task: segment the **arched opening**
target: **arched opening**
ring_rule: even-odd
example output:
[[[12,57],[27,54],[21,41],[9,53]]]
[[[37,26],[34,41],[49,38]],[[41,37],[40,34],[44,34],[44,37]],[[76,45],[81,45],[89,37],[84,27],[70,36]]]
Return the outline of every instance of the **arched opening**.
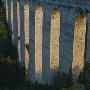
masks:
[[[26,75],[28,70],[29,56],[29,6],[26,4],[24,4],[24,24],[25,28],[24,26],[25,38],[25,63],[26,73]],[[25,1],[24,1],[25,3],[27,2]]]
[[[17,4],[17,12],[18,24],[18,48],[19,60],[19,64],[21,59],[20,56],[21,58],[20,49],[20,14],[19,5],[19,1]]]
[[[51,28],[50,41],[50,63],[51,75],[51,79],[54,79],[55,74],[56,75],[59,65],[59,42],[60,28],[60,13],[58,9],[54,9],[52,12],[51,17]]]
[[[40,83],[42,80],[42,30],[43,16],[43,11],[41,5],[37,5],[36,7],[35,16],[35,69],[36,81]]]
[[[76,16],[75,27],[74,38],[73,51],[73,58],[72,69],[73,79],[75,80],[76,79],[77,81],[79,74],[83,71],[84,63],[84,56],[85,44],[85,40],[86,26],[86,17],[84,16],[78,16],[77,18]]]
[[[6,4],[5,2],[6,6],[6,18],[8,22],[8,1],[6,0]]]

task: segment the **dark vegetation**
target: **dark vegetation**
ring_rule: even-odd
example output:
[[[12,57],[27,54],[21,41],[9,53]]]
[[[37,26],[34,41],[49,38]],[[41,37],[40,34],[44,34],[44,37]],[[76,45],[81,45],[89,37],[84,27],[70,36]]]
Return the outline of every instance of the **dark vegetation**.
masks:
[[[14,47],[11,43],[11,37],[8,31],[8,27],[5,14],[3,6],[1,0],[0,1],[0,88],[6,87],[4,86],[8,87],[7,86],[16,84],[16,83],[18,79],[18,68],[15,62],[15,56],[16,58],[15,54],[16,55],[14,51],[15,51],[14,48]],[[1,90],[3,89],[0,89]]]

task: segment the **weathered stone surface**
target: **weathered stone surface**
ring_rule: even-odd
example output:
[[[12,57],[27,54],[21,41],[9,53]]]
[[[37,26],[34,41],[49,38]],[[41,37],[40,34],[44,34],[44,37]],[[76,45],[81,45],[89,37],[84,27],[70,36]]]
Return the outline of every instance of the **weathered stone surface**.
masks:
[[[15,16],[14,15],[11,19],[10,12],[12,15],[12,9],[7,9],[11,7],[12,6],[7,6],[7,3],[4,3],[4,6],[6,6],[6,10],[8,14],[7,17],[11,21],[9,21],[8,20],[9,24],[13,25],[14,34],[14,38],[17,46],[18,40],[16,40],[20,38],[19,43],[19,56],[22,57],[21,61],[25,62],[26,66],[28,69],[29,74],[29,78],[32,82],[36,83],[34,82],[36,81],[43,84],[50,84],[52,75],[51,72],[52,69],[57,66],[57,72],[64,72],[68,74],[69,74],[70,69],[72,66],[72,62],[74,63],[74,67],[76,65],[78,65],[83,68],[84,55],[85,33],[85,29],[86,23],[85,19],[81,21],[80,26],[76,25],[77,29],[77,34],[79,35],[75,35],[75,17],[80,16],[78,15],[82,16],[84,15],[87,19],[89,23],[90,15],[89,14],[86,16],[87,12],[88,14],[90,11],[90,4],[89,0],[85,1],[85,0],[82,1],[78,0],[54,0],[29,0],[29,7],[28,5],[26,6],[24,5],[23,0],[19,0],[21,1],[22,8],[19,8],[19,2],[17,6],[16,0],[14,4],[17,7],[13,7],[15,8],[13,9],[17,11],[17,13],[13,11]],[[57,9],[60,14],[60,16],[53,26],[54,29],[53,29],[51,28],[52,20],[51,21],[52,15],[51,16],[53,9]],[[86,55],[87,61],[88,63],[90,58],[89,51],[90,53],[89,46],[89,30],[88,29],[88,31],[87,40],[87,46]],[[50,37],[51,32],[52,33],[51,29],[53,30],[57,30],[57,27],[58,29],[60,34],[59,35],[55,34],[56,32]],[[78,50],[74,51],[77,52],[73,54],[74,50],[73,48],[75,48],[73,44],[75,44],[77,49],[78,46]],[[40,8],[35,6],[39,6],[42,7],[42,14],[41,12],[37,12]],[[28,54],[26,50],[27,50],[25,46],[26,44],[30,46],[29,47]],[[54,49],[58,54],[59,52],[58,56],[54,53]],[[55,40],[50,38],[55,35]],[[38,70],[41,73],[38,77]],[[24,55],[25,53],[30,55],[25,55],[27,57],[24,57]],[[56,40],[61,42],[57,43],[55,43]],[[12,19],[13,20],[14,20],[13,24],[11,24]],[[55,49],[59,47],[59,51]],[[42,17],[40,18],[39,14],[40,15],[41,13]],[[18,17],[18,24],[17,22],[17,15]],[[8,4],[10,4],[10,1],[8,0],[9,1]],[[19,10],[19,9],[21,9],[21,13]],[[89,29],[89,24],[88,23],[88,28]],[[22,48],[20,53],[20,48]],[[58,17],[56,14],[55,17]],[[21,23],[20,20],[20,16],[21,18]],[[23,5],[25,6],[23,9]],[[25,14],[25,18],[23,17]],[[78,30],[82,30],[82,34],[81,31]],[[59,21],[61,22],[59,23],[58,21]],[[58,38],[59,40],[56,39]],[[21,45],[20,43],[21,40]],[[51,50],[52,52],[49,51]],[[74,59],[73,57],[74,54]],[[24,21],[25,19],[25,23]],[[42,26],[41,24],[42,22]],[[24,26],[25,24],[25,28]],[[21,38],[20,36],[21,34]],[[37,47],[37,51],[36,49]],[[22,51],[22,55],[21,53]],[[59,62],[58,60],[59,58]]]
[[[61,16],[61,25],[59,26],[61,26],[60,30],[61,28],[60,33],[60,43],[59,41],[60,45],[59,53],[60,52],[59,57],[59,61],[60,65],[59,63],[59,69],[61,73],[64,72],[68,74],[69,74],[69,73],[71,66],[73,58],[73,46],[74,32],[74,27],[75,15],[73,9],[72,10],[62,9]]]

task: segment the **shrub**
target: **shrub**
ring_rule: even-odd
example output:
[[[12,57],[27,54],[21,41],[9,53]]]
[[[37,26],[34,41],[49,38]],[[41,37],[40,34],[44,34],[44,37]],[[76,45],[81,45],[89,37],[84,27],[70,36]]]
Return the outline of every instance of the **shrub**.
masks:
[[[54,86],[56,89],[61,88],[67,88],[71,86],[72,82],[72,81],[71,77],[67,74],[63,72],[61,75],[58,71],[56,78],[55,76]]]

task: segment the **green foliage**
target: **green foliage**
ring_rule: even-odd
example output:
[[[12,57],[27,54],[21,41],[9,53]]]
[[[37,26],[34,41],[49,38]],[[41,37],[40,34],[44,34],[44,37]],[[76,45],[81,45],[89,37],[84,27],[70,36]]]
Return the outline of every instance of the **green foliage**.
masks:
[[[57,89],[66,87],[67,88],[71,86],[72,82],[72,81],[71,77],[67,74],[63,72],[61,75],[58,71],[56,78],[55,76],[54,88],[55,87]]]
[[[85,62],[84,73],[85,78],[84,76],[84,80],[85,82],[84,83],[85,87],[86,87],[90,86],[90,62],[89,64],[86,60]]]
[[[85,62],[84,65],[84,69],[82,73],[81,71],[78,78],[78,82],[77,83],[86,87],[90,85],[89,81],[90,83],[90,62],[89,64],[86,60]]]
[[[0,58],[0,87],[4,87],[14,85],[16,84],[19,78],[18,77],[18,66],[14,63],[16,62],[13,62],[9,59],[3,57],[2,61]]]
[[[85,77],[84,72],[80,72],[79,76],[78,77],[78,82],[77,80],[78,84],[83,84],[84,86],[85,82]]]
[[[60,89],[63,90],[85,90],[83,85],[76,83],[74,84],[70,87],[65,89]]]
[[[77,15],[84,17],[82,16],[85,16],[85,13],[80,7],[77,11],[76,9]]]

